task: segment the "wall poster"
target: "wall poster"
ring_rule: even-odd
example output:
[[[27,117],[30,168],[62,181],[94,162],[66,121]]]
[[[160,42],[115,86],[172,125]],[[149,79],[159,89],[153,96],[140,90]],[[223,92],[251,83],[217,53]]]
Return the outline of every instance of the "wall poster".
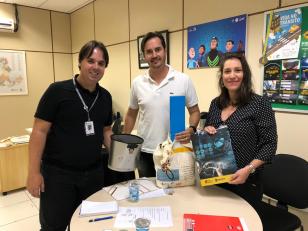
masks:
[[[266,95],[272,103],[272,107],[277,110],[294,111],[299,112],[308,113],[308,6],[294,7],[265,13],[265,45],[263,54],[265,55],[263,87],[263,95]]]
[[[207,67],[217,67],[219,64],[224,54],[228,52],[236,52],[240,53],[245,54],[246,40],[246,31],[247,15],[241,15],[239,16],[233,17],[211,22],[192,26],[188,27],[187,61],[187,68],[192,69]]]
[[[18,51],[0,50],[0,95],[24,95],[28,94],[27,81],[26,69],[25,52],[23,51]]]

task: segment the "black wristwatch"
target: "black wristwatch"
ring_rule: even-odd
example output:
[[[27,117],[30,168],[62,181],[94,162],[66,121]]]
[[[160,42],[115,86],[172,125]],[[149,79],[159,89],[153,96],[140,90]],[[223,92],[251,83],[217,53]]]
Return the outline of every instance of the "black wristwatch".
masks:
[[[190,125],[189,128],[192,128],[194,132],[194,134],[197,130],[196,126]]]

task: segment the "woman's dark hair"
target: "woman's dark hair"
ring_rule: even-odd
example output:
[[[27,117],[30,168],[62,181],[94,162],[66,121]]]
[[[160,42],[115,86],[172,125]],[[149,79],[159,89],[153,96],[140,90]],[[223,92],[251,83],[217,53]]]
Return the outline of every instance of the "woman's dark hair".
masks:
[[[243,79],[240,87],[238,90],[238,97],[236,100],[236,104],[237,106],[241,106],[247,104],[251,99],[252,95],[254,92],[252,88],[251,71],[249,66],[244,55],[243,54],[233,53],[226,53],[219,67],[219,87],[221,94],[220,92],[219,99],[219,107],[222,109],[231,104],[230,99],[228,91],[224,86],[223,81],[223,73],[224,65],[227,60],[233,59],[237,59],[241,62],[243,73]]]
[[[160,32],[150,32],[146,34],[142,40],[141,45],[141,49],[144,54],[144,50],[146,42],[151,39],[156,37],[159,38],[164,49],[166,49],[166,44],[165,40],[163,36]]]
[[[79,59],[78,57],[79,66],[83,59],[88,58],[92,55],[94,49],[96,48],[100,49],[103,53],[104,58],[105,62],[105,67],[107,67],[109,62],[109,57],[108,52],[104,44],[101,42],[94,40],[87,42],[81,49],[79,53]]]

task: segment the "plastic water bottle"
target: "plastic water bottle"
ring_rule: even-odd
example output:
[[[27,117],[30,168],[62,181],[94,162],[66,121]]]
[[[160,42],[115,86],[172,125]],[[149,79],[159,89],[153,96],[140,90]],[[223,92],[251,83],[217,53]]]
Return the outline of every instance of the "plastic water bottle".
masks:
[[[137,181],[131,181],[129,185],[129,200],[133,202],[135,202],[139,201],[139,185]]]

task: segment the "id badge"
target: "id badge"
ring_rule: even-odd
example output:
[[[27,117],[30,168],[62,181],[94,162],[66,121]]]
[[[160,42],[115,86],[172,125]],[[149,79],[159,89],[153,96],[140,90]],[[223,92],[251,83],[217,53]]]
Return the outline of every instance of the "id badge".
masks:
[[[87,136],[92,135],[96,134],[95,133],[94,129],[94,125],[93,121],[86,121],[85,124],[85,132]]]

